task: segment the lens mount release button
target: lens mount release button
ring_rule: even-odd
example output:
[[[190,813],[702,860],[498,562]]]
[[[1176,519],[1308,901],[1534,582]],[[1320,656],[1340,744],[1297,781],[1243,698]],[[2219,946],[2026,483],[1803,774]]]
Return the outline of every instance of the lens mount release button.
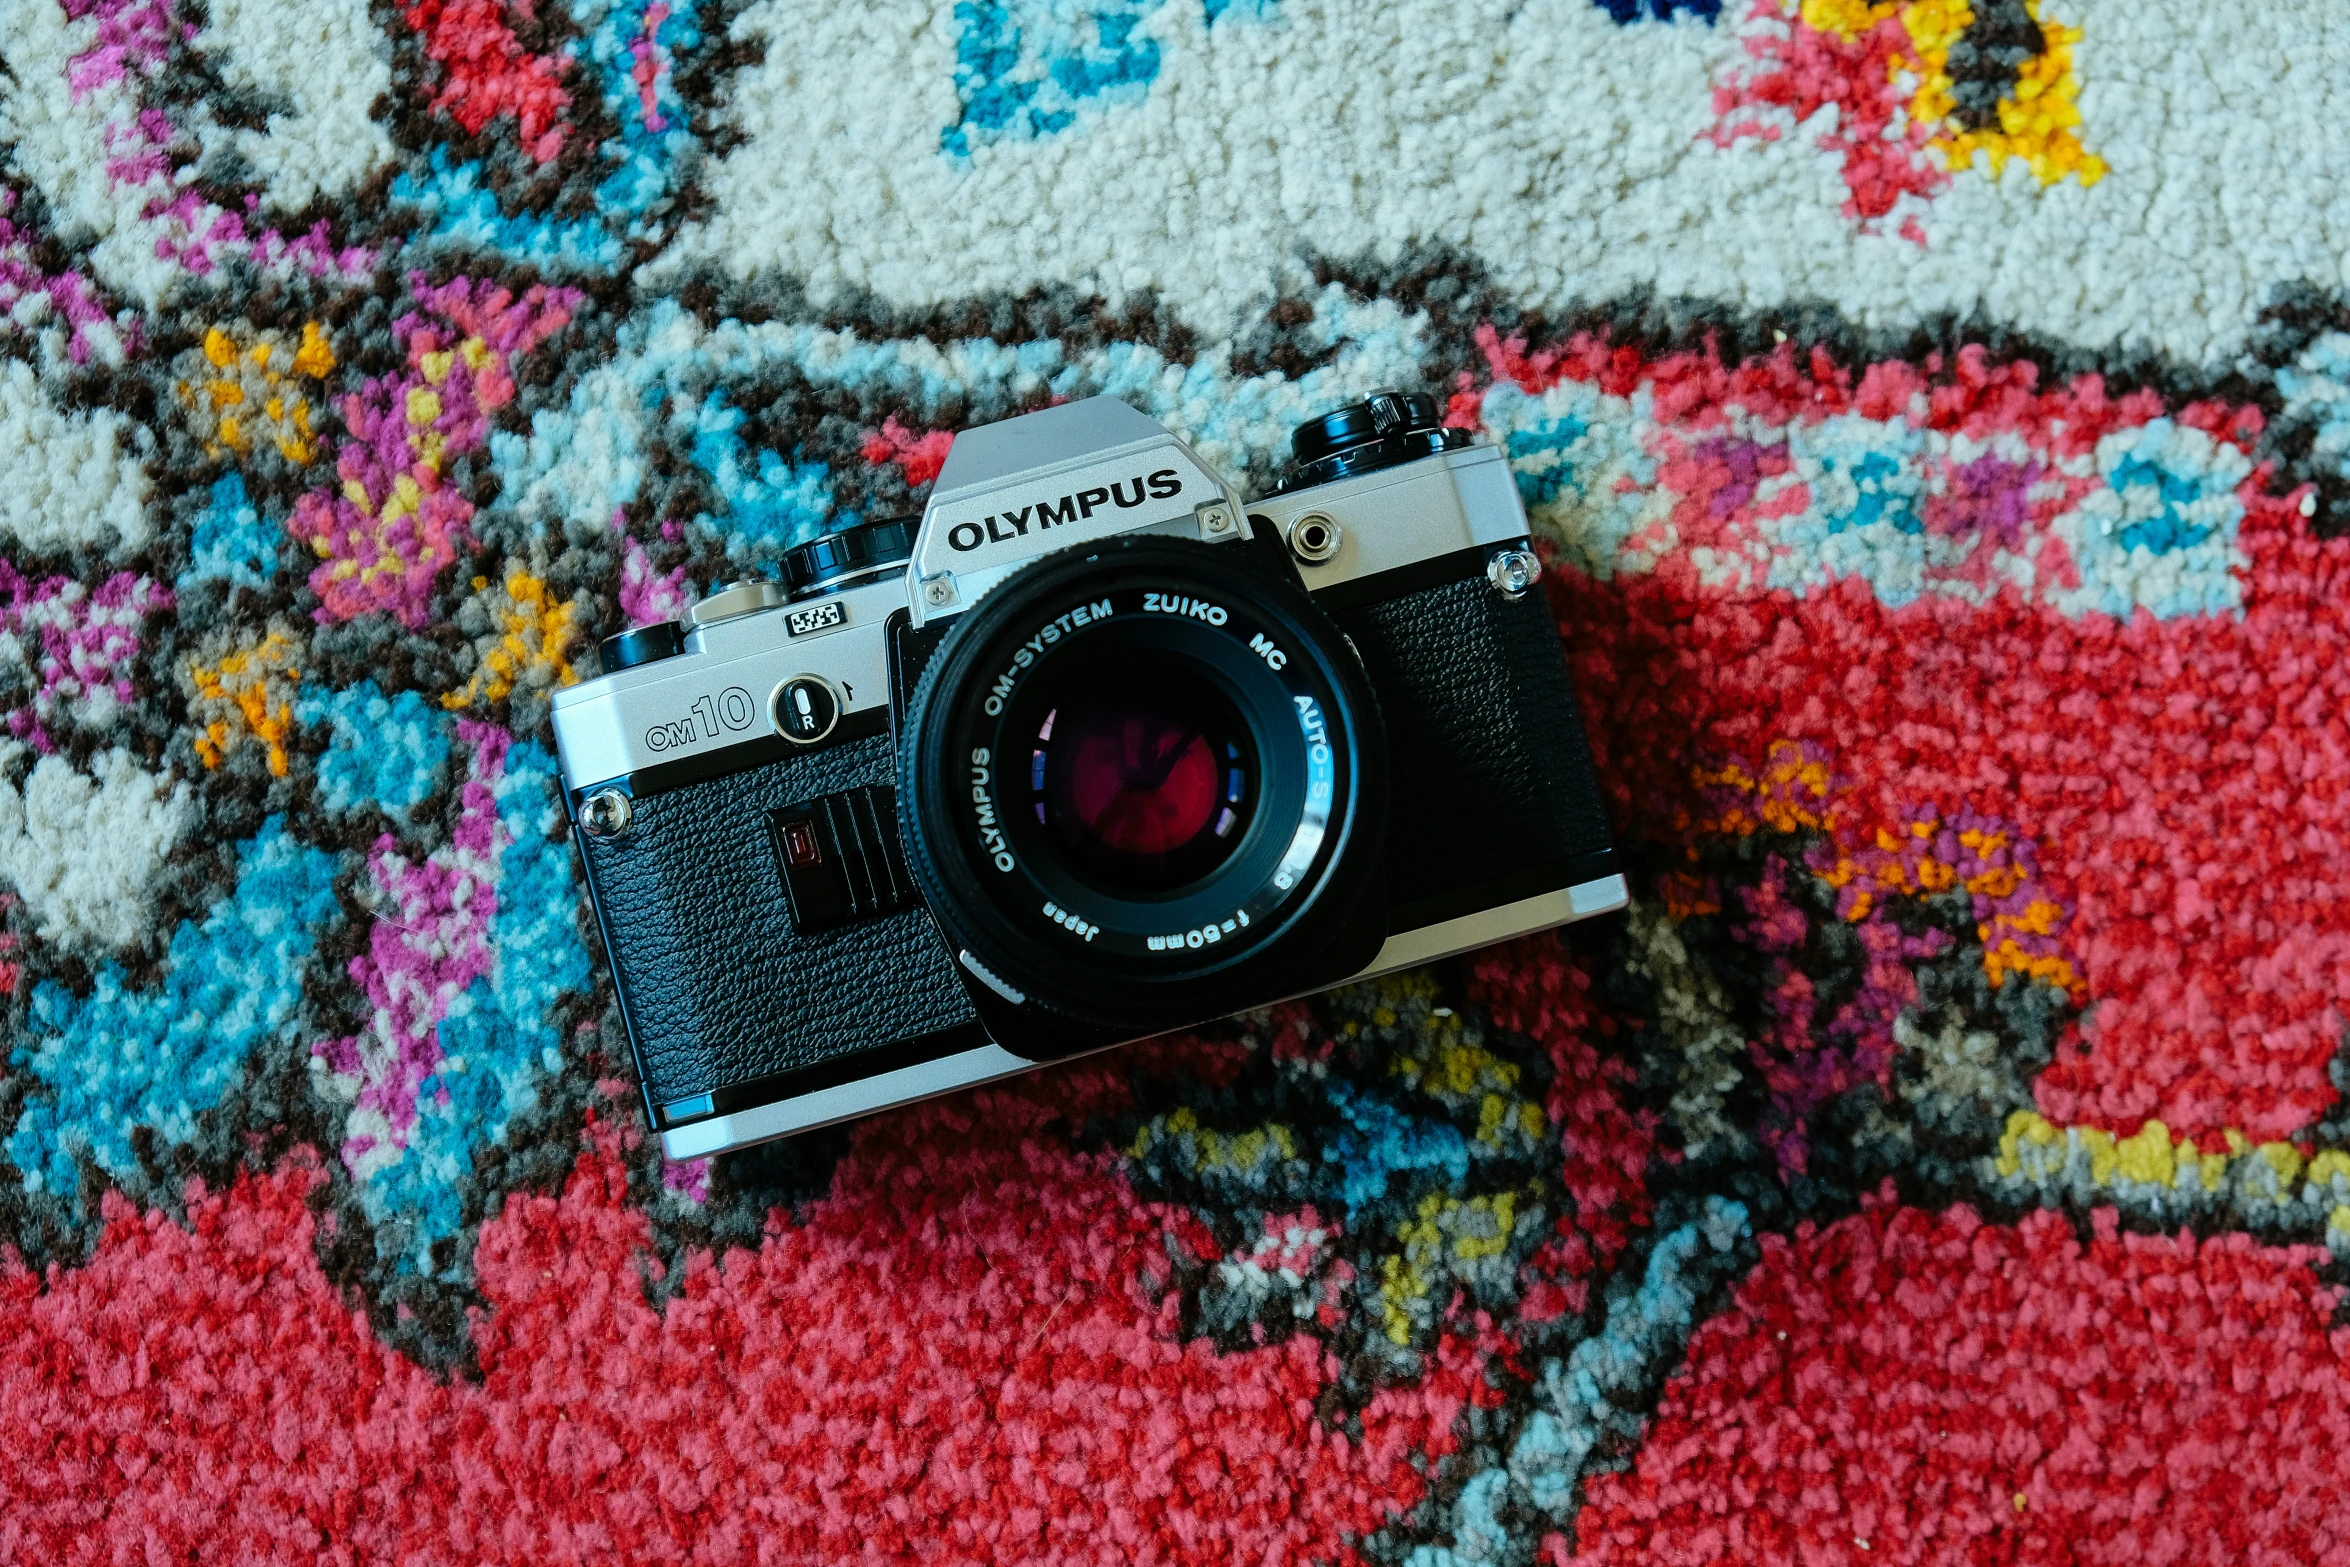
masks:
[[[770,699],[771,722],[777,734],[798,744],[813,744],[826,738],[836,726],[841,713],[840,700],[829,682],[816,675],[795,675],[776,685]]]

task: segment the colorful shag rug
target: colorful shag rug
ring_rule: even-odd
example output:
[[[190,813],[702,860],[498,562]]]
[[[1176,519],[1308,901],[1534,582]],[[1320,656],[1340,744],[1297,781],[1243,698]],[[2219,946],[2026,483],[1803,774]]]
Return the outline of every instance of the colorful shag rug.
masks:
[[[1385,1563],[2316,1562],[2350,1545],[2350,78],[2350,11],[2335,0],[888,0],[0,0],[0,986],[0,1559],[20,1561]],[[622,624],[663,616],[832,522],[918,504],[957,428],[1095,392],[1127,398],[1261,486],[1293,421],[1383,384],[1429,389],[1515,463],[1636,885],[1629,914],[709,1165],[664,1166],[647,1139],[556,791],[547,704]]]

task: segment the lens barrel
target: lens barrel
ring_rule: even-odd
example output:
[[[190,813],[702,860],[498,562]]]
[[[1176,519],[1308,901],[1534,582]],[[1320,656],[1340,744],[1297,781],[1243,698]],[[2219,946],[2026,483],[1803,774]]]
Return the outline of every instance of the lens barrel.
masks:
[[[1254,565],[1240,547],[1130,536],[1046,557],[987,594],[947,635],[914,689],[901,728],[899,804],[908,861],[946,941],[1055,1017],[1120,1038],[1159,1032],[1340,979],[1366,965],[1385,933],[1379,872],[1388,772],[1377,708],[1357,660],[1303,591]]]
[[[1442,406],[1431,395],[1381,390],[1366,399],[1302,423],[1292,432],[1292,468],[1276,488],[1283,494],[1469,445],[1468,432],[1442,426]]]

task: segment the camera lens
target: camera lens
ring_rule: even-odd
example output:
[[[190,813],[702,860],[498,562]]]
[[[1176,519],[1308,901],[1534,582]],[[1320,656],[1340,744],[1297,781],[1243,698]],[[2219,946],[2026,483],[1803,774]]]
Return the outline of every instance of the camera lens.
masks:
[[[1164,658],[1145,658],[1090,669],[1051,696],[1031,741],[1029,779],[1032,811],[1077,879],[1118,897],[1158,897],[1198,882],[1224,864],[1245,838],[1255,795],[1256,756],[1246,723],[1222,689]]]
[[[956,620],[910,697],[901,726],[899,809],[909,864],[946,942],[1049,1013],[1126,1037],[1196,1022],[1361,969],[1385,935],[1378,878],[1387,780],[1383,733],[1360,663],[1305,593],[1250,564],[1242,549],[1130,535],[1032,562]]]
[[[1276,489],[1286,493],[1469,445],[1468,432],[1442,427],[1442,406],[1430,395],[1382,390],[1363,400],[1298,425],[1292,436],[1293,465]]]
[[[919,516],[870,519],[821,535],[786,552],[782,565],[783,582],[795,598],[836,591],[888,571],[900,569],[911,558]]]

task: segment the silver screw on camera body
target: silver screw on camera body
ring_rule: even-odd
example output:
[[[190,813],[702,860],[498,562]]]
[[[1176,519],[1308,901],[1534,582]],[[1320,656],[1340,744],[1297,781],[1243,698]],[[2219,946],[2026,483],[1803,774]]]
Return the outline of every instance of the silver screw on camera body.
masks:
[[[1540,559],[1531,548],[1521,546],[1496,552],[1489,561],[1488,578],[1494,588],[1506,599],[1514,601],[1523,597],[1539,580],[1542,569]]]
[[[1219,537],[1233,531],[1233,514],[1228,504],[1222,501],[1205,502],[1194,510],[1203,536]]]
[[[633,806],[630,797],[618,790],[608,788],[593,792],[582,804],[580,815],[583,828],[589,836],[601,840],[613,839],[625,833],[632,822]]]
[[[957,595],[951,578],[943,575],[926,580],[923,585],[923,598],[925,603],[931,606],[944,606],[952,603]]]
[[[1340,526],[1335,520],[1320,512],[1310,512],[1299,516],[1292,525],[1289,535],[1289,542],[1293,552],[1299,559],[1310,564],[1322,564],[1334,558],[1341,547],[1343,536]]]

